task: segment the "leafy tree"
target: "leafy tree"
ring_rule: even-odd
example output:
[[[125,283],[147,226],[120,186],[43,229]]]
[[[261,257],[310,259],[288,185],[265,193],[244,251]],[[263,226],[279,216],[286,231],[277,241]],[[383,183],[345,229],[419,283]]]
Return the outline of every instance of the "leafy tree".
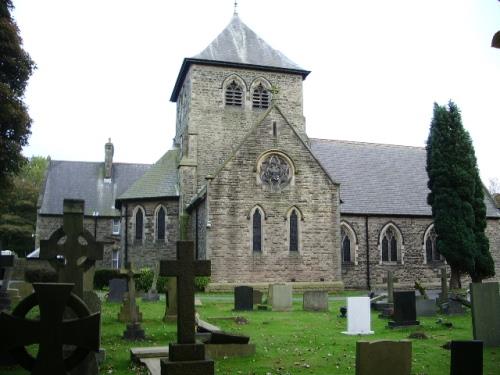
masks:
[[[44,180],[45,171],[48,165],[48,159],[43,157],[38,157],[34,156],[22,168],[19,174],[11,179],[10,189],[0,196],[0,249],[4,248],[16,251],[20,256],[24,256],[28,252],[32,251],[34,247],[34,239],[33,235],[35,232],[37,213],[37,202],[40,190]]]
[[[29,78],[35,66],[27,52],[22,49],[22,41],[19,35],[19,31],[10,13],[13,8],[12,0],[0,0],[0,190],[7,188],[11,176],[19,171],[25,160],[21,153],[22,147],[26,145],[30,134],[31,120],[28,114],[26,106],[23,101],[24,92]]]
[[[467,272],[475,282],[494,275],[494,265],[489,250],[489,242],[484,232],[486,227],[486,209],[484,203],[484,195],[483,186],[480,179],[474,150],[471,139],[467,131],[463,128],[460,112],[457,106],[451,100],[447,107],[434,104],[434,113],[427,142],[427,172],[429,177],[428,186],[430,190],[428,197],[428,202],[431,206],[437,238],[437,249],[445,257],[451,268],[450,288],[460,288],[460,275]]]

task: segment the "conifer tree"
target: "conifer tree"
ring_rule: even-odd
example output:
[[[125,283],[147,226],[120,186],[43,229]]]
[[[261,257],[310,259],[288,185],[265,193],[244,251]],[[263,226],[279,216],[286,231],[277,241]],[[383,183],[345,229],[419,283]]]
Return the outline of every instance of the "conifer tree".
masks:
[[[11,15],[13,7],[11,0],[0,0],[0,191],[5,188],[11,176],[20,170],[25,160],[21,153],[22,147],[26,145],[30,134],[31,120],[28,114],[26,105],[22,101],[27,82],[35,66],[28,53],[23,50],[18,28]]]
[[[468,133],[463,127],[460,112],[457,106],[451,100],[447,107],[434,104],[434,113],[427,142],[427,172],[429,177],[428,186],[430,190],[428,197],[428,202],[431,206],[437,238],[437,250],[444,256],[451,268],[450,288],[458,288],[460,284],[460,275],[467,272],[475,282],[494,275],[494,265],[489,250],[489,242],[484,232],[486,227],[486,212],[483,187],[480,179],[474,150],[471,139]]]

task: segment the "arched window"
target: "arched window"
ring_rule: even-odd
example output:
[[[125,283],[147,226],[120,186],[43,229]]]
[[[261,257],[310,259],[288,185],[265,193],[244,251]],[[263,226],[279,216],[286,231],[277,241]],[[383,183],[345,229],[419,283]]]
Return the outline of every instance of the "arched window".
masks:
[[[252,218],[252,250],[255,252],[262,252],[262,214],[260,209],[256,208],[253,213]]]
[[[404,248],[401,233],[395,225],[390,223],[385,226],[382,230],[379,240],[380,262],[398,262],[403,263],[403,252]]]
[[[270,92],[261,84],[263,83],[259,83],[255,88],[253,91],[252,104],[253,108],[263,109],[267,109],[269,107],[270,103]]]
[[[346,263],[350,263],[351,261],[351,241],[344,228],[343,226],[341,229],[341,244],[342,258],[342,262]]]
[[[290,213],[289,220],[289,250],[290,252],[299,250],[299,240],[298,221],[298,217],[297,212],[294,208]]]
[[[357,265],[357,241],[355,232],[352,228],[348,223],[343,221],[341,224],[340,231],[341,259],[342,263],[352,263]]]
[[[225,102],[226,106],[239,106],[241,107],[243,103],[243,90],[241,86],[235,81],[237,80],[233,80],[226,86],[225,93]]]
[[[424,243],[425,259],[425,263],[436,262],[442,261],[443,259],[441,255],[438,251],[436,245],[436,241],[437,235],[434,228],[433,223],[426,231],[424,235]]]
[[[165,227],[166,215],[164,207],[160,207],[157,212],[156,217],[156,239],[159,240],[164,240],[165,238],[165,231],[166,233]]]
[[[135,239],[138,240],[142,240],[143,238],[143,231],[144,215],[142,209],[139,208],[136,212],[135,217]]]

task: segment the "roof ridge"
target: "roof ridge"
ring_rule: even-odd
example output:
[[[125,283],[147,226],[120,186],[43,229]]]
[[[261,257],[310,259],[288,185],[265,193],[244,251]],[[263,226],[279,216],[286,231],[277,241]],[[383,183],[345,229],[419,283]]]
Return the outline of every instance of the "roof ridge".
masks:
[[[310,138],[311,141],[315,141],[335,143],[357,144],[362,145],[383,146],[395,147],[402,148],[411,148],[416,149],[425,150],[425,146],[414,146],[410,145],[392,144],[388,143],[370,142],[358,141],[344,140],[336,139],[314,138]]]
[[[76,163],[97,164],[104,164],[104,161],[92,161],[72,160],[67,160],[51,159],[51,162],[55,162]],[[123,162],[114,162],[113,160],[113,165],[139,165],[150,166],[154,164],[155,163],[143,163]]]

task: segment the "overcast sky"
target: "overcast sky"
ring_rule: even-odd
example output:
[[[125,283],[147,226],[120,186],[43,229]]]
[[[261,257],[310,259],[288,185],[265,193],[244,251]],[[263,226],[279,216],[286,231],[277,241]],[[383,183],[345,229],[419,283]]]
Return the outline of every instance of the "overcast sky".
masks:
[[[310,1],[288,0],[239,0],[238,12],[241,19],[262,38],[303,68],[313,71],[304,82],[304,111],[309,137],[421,146],[425,146],[434,102],[446,104],[450,98],[461,108],[464,125],[472,136],[482,177],[487,186],[490,178],[500,178],[499,150],[500,130],[500,50],[490,47],[492,36],[500,27],[500,2],[493,0],[360,0]],[[29,83],[26,99],[33,122],[30,144],[24,151],[25,155],[50,155],[53,159],[99,161],[104,159],[104,144],[110,136],[115,146],[115,162],[153,163],[171,147],[175,129],[175,105],[169,99],[183,59],[200,53],[228,24],[233,14],[233,0],[187,0],[177,1],[155,0],[14,0],[14,13],[25,47],[38,66]]]

